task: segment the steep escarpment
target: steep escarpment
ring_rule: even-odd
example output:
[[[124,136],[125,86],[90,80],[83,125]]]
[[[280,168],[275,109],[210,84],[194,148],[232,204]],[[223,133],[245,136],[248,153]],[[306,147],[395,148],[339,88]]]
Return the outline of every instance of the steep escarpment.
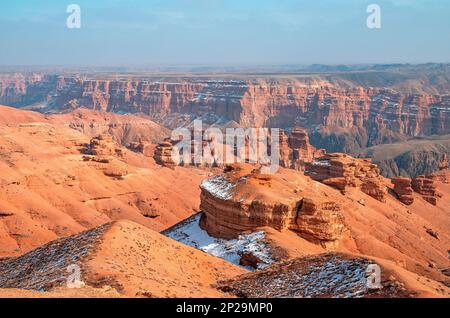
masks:
[[[91,108],[117,112],[142,112],[159,121],[171,113],[192,113],[198,115],[211,114],[218,119],[223,117],[248,127],[292,127],[296,125],[311,128],[318,126],[350,128],[355,127],[366,128],[369,145],[383,143],[387,136],[396,134],[410,136],[450,133],[450,96],[405,95],[388,89],[368,89],[362,88],[346,90],[328,86],[320,87],[310,87],[295,83],[260,81],[256,83],[247,81],[227,82],[217,81],[168,83],[134,82],[84,81],[62,85],[57,96],[53,101],[57,108],[67,108],[70,101],[76,100],[77,104]],[[81,91],[81,96],[77,96],[76,91]]]
[[[444,135],[425,138],[416,138],[402,142],[371,147],[361,151],[357,152],[357,156],[364,157],[370,157],[380,168],[382,174],[387,177],[401,176],[414,178],[420,175],[424,175],[432,173],[444,167],[448,167],[448,157],[450,154],[450,135]]]
[[[282,79],[260,78],[237,80],[232,79],[176,78],[162,81],[150,78],[132,79],[90,79],[79,76],[43,76],[33,80],[29,78],[3,81],[0,102],[12,101],[12,105],[21,106],[33,104],[35,98],[47,96],[40,101],[45,104],[42,109],[49,111],[58,111],[82,107],[111,112],[144,113],[160,123],[169,123],[172,115],[179,114],[207,118],[210,122],[226,119],[247,127],[278,127],[285,128],[301,126],[317,133],[312,140],[313,145],[333,151],[356,150],[363,147],[400,140],[406,136],[420,136],[450,134],[450,96],[443,94],[406,93],[400,90],[379,87],[375,88],[351,85],[347,86],[324,80],[309,81],[297,79]],[[343,129],[346,133],[335,135],[338,142],[338,149],[330,149],[334,145],[326,144],[327,127],[335,127]],[[39,94],[32,94],[33,90],[44,90]],[[357,139],[356,143],[350,144],[353,137]],[[323,132],[319,127],[326,127]]]

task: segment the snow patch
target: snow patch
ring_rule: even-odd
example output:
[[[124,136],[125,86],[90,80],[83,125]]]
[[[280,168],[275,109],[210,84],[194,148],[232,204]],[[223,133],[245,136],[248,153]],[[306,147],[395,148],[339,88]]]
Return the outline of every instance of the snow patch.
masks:
[[[201,184],[201,188],[207,191],[213,195],[215,197],[222,200],[228,200],[232,199],[232,195],[231,191],[236,187],[236,184],[232,183],[230,183],[227,179],[222,176],[216,176],[216,177],[206,180]]]
[[[228,240],[211,237],[207,232],[200,227],[200,223],[201,213],[194,216],[165,231],[162,234],[181,243],[203,251],[209,254],[223,259],[236,265],[240,265],[240,254],[245,253],[250,253],[257,257],[261,261],[258,265],[258,269],[263,269],[275,262],[272,256],[269,245],[265,242],[265,232],[261,231],[239,236],[238,239]],[[252,270],[254,268],[244,267],[248,269]]]

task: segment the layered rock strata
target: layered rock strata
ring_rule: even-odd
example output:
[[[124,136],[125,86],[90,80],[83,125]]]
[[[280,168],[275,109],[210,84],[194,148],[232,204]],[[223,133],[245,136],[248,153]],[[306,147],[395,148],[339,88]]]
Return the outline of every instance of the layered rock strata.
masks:
[[[398,198],[401,202],[407,205],[411,205],[414,201],[412,185],[412,181],[410,178],[398,177],[394,178],[390,181],[394,184],[393,192],[394,191]]]
[[[414,191],[422,195],[423,199],[430,203],[430,204],[437,205],[437,201],[442,195],[437,191],[433,176],[420,176],[412,180],[412,187]]]
[[[199,116],[208,116],[214,119],[226,118],[246,127],[275,127],[288,128],[300,125],[309,129],[320,126],[362,130],[363,147],[382,143],[386,138],[395,140],[399,136],[441,135],[450,133],[450,95],[414,94],[387,88],[377,88],[357,86],[342,86],[322,80],[315,81],[259,79],[243,80],[202,79],[196,78],[161,81],[153,79],[89,79],[78,76],[72,77],[34,74],[27,76],[19,75],[2,78],[0,82],[0,103],[17,106],[24,106],[41,102],[48,109],[59,111],[81,107],[110,112],[144,113],[161,122],[174,114],[185,114]]]
[[[325,154],[325,150],[321,149],[317,149],[310,144],[307,130],[299,127],[294,127],[288,137],[282,130],[280,136],[280,164],[282,167],[295,169],[297,170],[304,171],[305,167],[305,163],[311,162],[316,158],[323,156]]]
[[[328,154],[318,158],[310,164],[306,166],[305,174],[309,176],[314,180],[319,181],[340,190],[344,192],[349,187],[359,188],[365,193],[384,203],[387,191],[377,166],[372,163],[370,159],[358,159],[342,153],[334,153]]]
[[[158,144],[158,145],[155,150],[154,155],[154,159],[157,164],[173,169],[176,165],[172,158],[172,154],[173,146],[170,140],[166,140],[163,142]]]
[[[269,226],[279,230],[291,230],[308,240],[319,243],[327,247],[336,246],[343,234],[345,228],[340,205],[332,199],[318,193],[317,187],[313,185],[314,181],[310,180],[294,170],[282,169],[279,173],[272,175],[261,174],[254,166],[246,164],[236,164],[226,167],[224,174],[205,180],[201,185],[201,209],[204,213],[201,224],[204,229],[212,236],[223,238],[234,238],[240,233],[253,230],[259,227]]]

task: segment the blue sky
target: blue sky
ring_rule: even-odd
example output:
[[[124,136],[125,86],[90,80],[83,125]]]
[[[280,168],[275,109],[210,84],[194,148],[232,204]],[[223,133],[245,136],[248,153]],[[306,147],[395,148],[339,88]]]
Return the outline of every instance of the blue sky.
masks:
[[[213,0],[15,0],[0,2],[0,65],[156,65],[179,64],[215,64],[219,65],[244,64],[309,64],[316,63],[329,64],[450,62],[450,0]],[[371,2],[381,6],[382,28],[378,30],[368,29],[366,25],[366,8]],[[66,24],[66,7],[73,2],[81,6],[82,29],[67,29]]]

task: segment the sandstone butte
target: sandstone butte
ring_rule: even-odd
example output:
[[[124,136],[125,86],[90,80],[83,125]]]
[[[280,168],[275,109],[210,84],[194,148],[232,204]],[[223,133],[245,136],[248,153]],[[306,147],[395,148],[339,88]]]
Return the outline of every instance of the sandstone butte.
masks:
[[[224,173],[211,178],[213,170],[190,167],[163,168],[151,159],[154,145],[150,145],[150,155],[142,152],[143,147],[123,147],[134,142],[142,144],[141,132],[156,124],[148,120],[143,126],[128,126],[127,130],[121,128],[126,121],[121,115],[100,119],[112,132],[102,130],[91,134],[71,123],[76,113],[50,116],[0,106],[0,188],[0,257],[8,257],[0,260],[0,296],[33,296],[33,291],[43,287],[46,292],[41,297],[192,297],[231,297],[241,295],[234,290],[252,294],[253,278],[247,280],[248,273],[241,268],[173,241],[157,233],[185,219],[202,208],[204,215],[202,226],[213,235],[231,237],[243,231],[265,229],[268,243],[281,267],[287,269],[284,283],[288,284],[298,273],[297,264],[316,264],[324,251],[336,256],[331,274],[339,272],[340,264],[350,258],[355,266],[373,261],[383,267],[383,277],[396,288],[394,295],[449,297],[448,276],[449,219],[448,215],[449,175],[446,168],[429,177],[441,197],[432,205],[419,193],[413,192],[414,203],[406,207],[393,192],[386,191],[382,201],[370,187],[362,187],[365,177],[377,179],[376,186],[392,187],[390,180],[379,177],[371,163],[361,159],[359,163],[364,168],[357,174],[346,174],[352,182],[342,190],[312,179],[300,171],[282,168],[274,175],[260,175],[253,166],[246,164],[227,167]],[[77,259],[86,273],[85,288],[76,293],[65,289],[61,280],[61,265],[72,259]],[[86,122],[102,117],[100,113],[83,110]],[[351,156],[342,160],[344,172],[355,163]],[[136,131],[136,139],[118,138],[125,131]],[[259,280],[270,286],[270,275]],[[306,276],[318,282],[313,271]],[[430,186],[421,188],[429,195]],[[366,292],[350,288],[351,293]],[[114,120],[117,124],[110,126],[109,120]],[[318,157],[312,163],[322,163]],[[327,290],[331,296],[338,292]]]

